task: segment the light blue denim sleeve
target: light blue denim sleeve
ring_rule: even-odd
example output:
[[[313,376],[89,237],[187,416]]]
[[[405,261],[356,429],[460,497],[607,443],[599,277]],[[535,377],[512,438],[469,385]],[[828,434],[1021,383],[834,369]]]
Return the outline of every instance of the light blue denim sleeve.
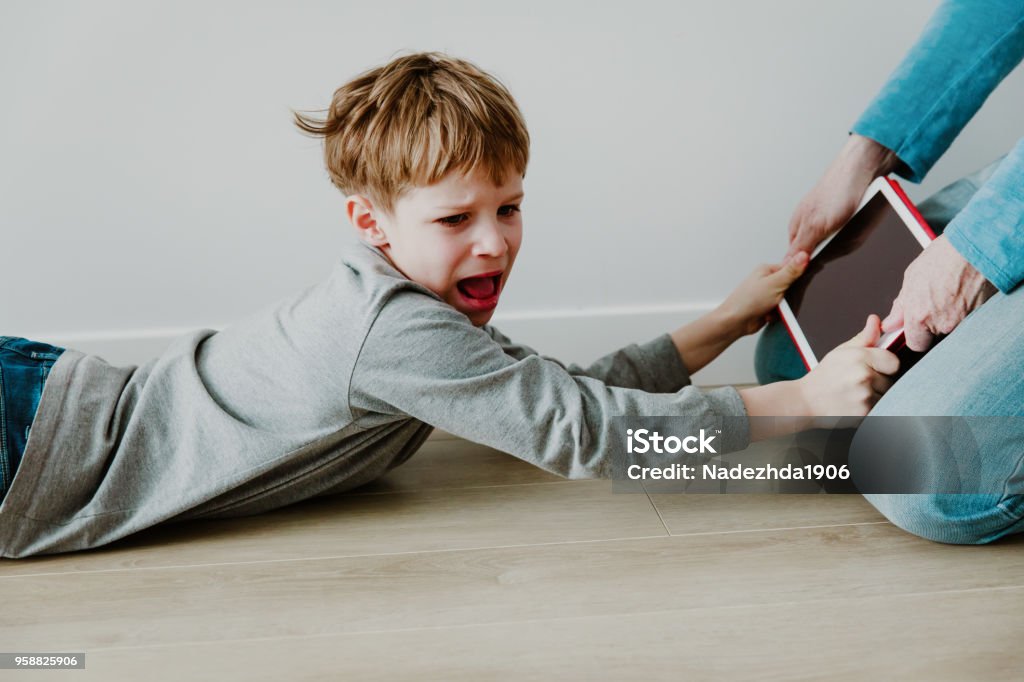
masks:
[[[871,138],[894,151],[909,170],[898,174],[914,182],[920,182],[996,87],[1024,56],[1024,3],[1020,0],[948,0],[940,5],[918,40],[853,127],[852,132]]]
[[[975,268],[1004,293],[1009,291],[1024,279],[1024,139],[1021,139],[967,205],[951,222],[944,233],[949,241]]]

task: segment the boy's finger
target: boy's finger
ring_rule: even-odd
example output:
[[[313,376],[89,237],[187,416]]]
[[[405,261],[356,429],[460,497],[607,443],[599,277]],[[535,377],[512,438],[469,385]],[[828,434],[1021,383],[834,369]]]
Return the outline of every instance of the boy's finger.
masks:
[[[779,282],[787,286],[797,279],[803,273],[806,268],[809,258],[806,251],[799,251],[787,258],[783,263],[779,265],[777,271],[772,274],[780,281]]]
[[[841,347],[870,347],[877,343],[880,336],[880,323],[877,315],[871,313],[868,317],[864,328],[855,336],[848,341],[841,345]]]
[[[899,358],[891,352],[880,348],[868,348],[867,355],[868,364],[877,372],[883,375],[892,375],[899,371],[900,363]]]
[[[871,383],[872,390],[879,396],[884,395],[891,387],[894,382],[894,379],[888,376],[878,373],[877,373],[872,376]]]

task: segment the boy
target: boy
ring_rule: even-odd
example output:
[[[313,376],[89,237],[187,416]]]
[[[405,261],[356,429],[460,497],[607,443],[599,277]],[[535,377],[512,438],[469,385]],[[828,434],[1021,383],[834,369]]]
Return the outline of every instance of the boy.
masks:
[[[20,340],[23,360],[38,352],[54,360],[32,422],[24,452],[6,452],[17,471],[0,509],[0,548],[3,556],[18,557],[96,547],[161,522],[254,514],[315,496],[345,491],[371,481],[412,456],[435,426],[504,451],[567,477],[606,476],[613,415],[687,415],[712,423],[724,416],[865,414],[897,367],[894,355],[868,347],[878,335],[876,317],[854,341],[830,355],[805,379],[738,391],[728,387],[704,392],[688,386],[689,376],[743,334],[754,333],[808,260],[802,253],[783,266],[759,268],[720,307],[701,320],[643,345],[631,345],[586,367],[564,366],[512,342],[487,324],[506,284],[521,242],[521,206],[529,140],[520,112],[504,87],[469,63],[438,54],[413,54],[366,73],[337,90],[325,121],[296,115],[300,129],[325,138],[325,158],[332,181],[345,193],[347,215],[359,238],[325,282],[222,331],[200,330],[175,341],[162,356],[139,367],[113,367],[96,357]],[[743,430],[726,434],[723,450],[737,450],[765,434]],[[24,413],[27,395],[6,393],[5,399]]]

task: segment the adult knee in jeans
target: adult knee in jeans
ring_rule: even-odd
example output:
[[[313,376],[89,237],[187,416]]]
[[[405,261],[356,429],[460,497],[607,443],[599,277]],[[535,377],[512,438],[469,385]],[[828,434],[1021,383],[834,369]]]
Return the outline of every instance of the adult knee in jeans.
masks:
[[[937,542],[953,544],[985,544],[1014,532],[1021,524],[1020,519],[1016,518],[1007,502],[1013,502],[995,494],[869,494],[863,496],[893,524],[910,533]]]
[[[854,486],[893,524],[911,533],[933,541],[954,544],[982,544],[1024,530],[1024,463],[1019,448],[1024,427],[1024,416],[900,416],[884,398],[860,425],[849,449],[849,465]]]

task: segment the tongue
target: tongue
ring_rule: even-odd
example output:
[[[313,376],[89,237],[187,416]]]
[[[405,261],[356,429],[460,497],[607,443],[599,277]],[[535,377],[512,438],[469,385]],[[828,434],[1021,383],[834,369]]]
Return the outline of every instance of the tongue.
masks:
[[[472,298],[483,299],[489,298],[495,294],[497,289],[494,277],[475,277],[465,279],[460,281],[460,289],[467,295]]]

